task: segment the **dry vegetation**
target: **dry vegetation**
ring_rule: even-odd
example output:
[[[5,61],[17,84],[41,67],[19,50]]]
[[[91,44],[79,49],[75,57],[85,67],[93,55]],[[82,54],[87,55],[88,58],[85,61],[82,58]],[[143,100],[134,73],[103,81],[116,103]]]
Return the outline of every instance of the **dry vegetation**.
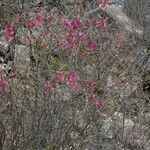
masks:
[[[150,95],[150,69],[149,50],[136,35],[127,31],[105,12],[101,10],[92,14],[87,19],[85,14],[98,6],[97,2],[87,1],[83,3],[46,0],[41,2],[24,0],[2,0],[0,3],[0,89],[0,149],[5,150],[150,150],[150,105],[149,101]]]

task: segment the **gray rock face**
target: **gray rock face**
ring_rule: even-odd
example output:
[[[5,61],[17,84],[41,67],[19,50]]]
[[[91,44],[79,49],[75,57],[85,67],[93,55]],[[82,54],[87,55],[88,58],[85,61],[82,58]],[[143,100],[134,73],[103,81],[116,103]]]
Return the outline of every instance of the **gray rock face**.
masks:
[[[102,134],[106,139],[107,140],[111,141],[115,139],[115,143],[119,142],[120,140],[125,142],[127,146],[127,147],[138,150],[150,150],[150,141],[148,137],[149,135],[150,134],[145,131],[148,131],[148,124],[146,125],[141,125],[140,123],[136,123],[136,124],[130,119],[124,118],[123,114],[118,112],[115,112],[112,116],[107,118],[104,122],[102,126],[101,132]],[[109,149],[107,148],[112,146],[109,144],[106,149]],[[150,114],[146,114],[146,117],[150,116],[148,115]],[[121,145],[121,144],[122,143],[118,144]]]
[[[29,71],[30,59],[30,48],[23,45],[15,45],[15,49],[14,64],[15,68],[18,72],[20,74],[24,76],[24,75],[26,76]]]

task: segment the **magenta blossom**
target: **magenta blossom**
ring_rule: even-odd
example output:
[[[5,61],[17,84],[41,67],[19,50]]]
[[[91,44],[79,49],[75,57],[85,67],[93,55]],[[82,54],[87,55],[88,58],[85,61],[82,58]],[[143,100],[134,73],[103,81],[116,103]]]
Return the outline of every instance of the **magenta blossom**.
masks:
[[[78,29],[81,25],[81,23],[79,19],[78,18],[74,18],[70,20],[70,26],[72,30],[74,30]]]
[[[15,22],[19,22],[21,18],[21,14],[17,14],[15,17]]]
[[[80,40],[84,40],[88,37],[87,36],[84,32],[79,32],[77,36],[77,39]]]
[[[33,19],[33,24],[36,25],[41,25],[42,23],[42,16],[40,15],[36,15]]]
[[[1,37],[3,41],[8,42],[10,42],[14,33],[13,29],[13,25],[10,23],[8,23],[5,28],[5,30]]]
[[[97,44],[94,40],[90,39],[88,39],[87,42],[87,46],[88,50],[91,50],[89,51],[96,49],[97,45]]]
[[[0,77],[0,87],[5,87],[7,83],[7,82],[4,78]]]
[[[73,47],[75,45],[76,41],[76,33],[72,31],[70,31],[67,33],[66,40],[67,44],[69,47]]]
[[[53,14],[49,13],[47,13],[46,16],[47,21],[49,21],[50,22],[53,18]]]
[[[57,71],[55,75],[55,83],[58,83],[64,80],[65,76],[63,72],[59,71]]]
[[[23,43],[28,46],[31,44],[31,40],[30,40],[29,36],[25,35],[23,38]]]
[[[99,27],[106,28],[108,24],[107,20],[99,17],[94,17],[96,18],[92,18],[90,21],[90,24],[93,26]]]
[[[43,86],[44,90],[45,92],[46,90],[46,92],[51,90],[52,85],[51,80],[47,80],[44,84]]]
[[[116,42],[120,42],[121,38],[120,34],[118,33],[117,33],[113,36],[113,40]]]
[[[33,21],[33,19],[30,19],[26,21],[25,26],[28,28],[32,28],[34,24]]]
[[[95,84],[94,84],[93,80],[89,79],[91,80],[87,80],[86,83],[86,88],[89,90],[93,89]]]
[[[13,25],[10,23],[9,22],[6,26],[6,30],[5,31],[7,32],[11,35],[13,35],[14,31],[13,33]]]
[[[59,46],[65,46],[69,43],[65,40],[63,39],[56,39],[54,40],[55,44],[57,44]]]
[[[69,27],[70,26],[70,22],[69,19],[67,19],[63,17],[61,19],[61,24],[66,26]]]
[[[99,23],[99,26],[103,28],[106,28],[108,24],[108,21],[106,19],[102,19]]]
[[[70,70],[66,75],[66,84],[70,86],[73,90],[76,90],[78,86],[78,82],[76,72],[74,70]]]
[[[103,102],[101,99],[94,99],[92,102],[91,107],[96,108],[101,108],[99,107],[103,106],[104,103]]]
[[[106,5],[108,2],[108,0],[96,0],[96,2],[97,4],[102,6],[102,7],[106,6]]]
[[[73,30],[77,30],[81,25],[81,23],[79,19],[78,18],[74,18],[70,19],[62,18],[61,21],[62,24],[66,26],[70,29]]]
[[[13,104],[12,100],[8,100],[7,104],[6,102],[6,107],[10,109],[11,111]]]

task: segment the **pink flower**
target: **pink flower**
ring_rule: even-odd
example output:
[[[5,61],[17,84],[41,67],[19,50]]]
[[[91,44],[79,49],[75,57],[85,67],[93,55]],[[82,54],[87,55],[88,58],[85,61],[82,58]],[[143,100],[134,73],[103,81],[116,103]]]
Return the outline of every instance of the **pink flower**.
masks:
[[[99,24],[101,27],[106,28],[108,24],[108,23],[106,19],[102,19],[100,23],[99,21]]]
[[[91,19],[90,20],[90,24],[94,26],[96,26],[98,21],[99,21],[100,18],[99,17],[95,17]]]
[[[3,41],[8,42],[10,42],[14,33],[13,29],[13,25],[10,23],[8,23],[5,28],[5,30],[1,37]]]
[[[21,17],[21,14],[17,14],[15,17],[15,22],[19,22]]]
[[[96,0],[96,2],[97,4],[102,6],[102,7],[106,6],[106,5],[108,1],[109,0]]]
[[[49,15],[45,9],[44,8],[40,8],[42,9],[39,9],[38,13],[36,14],[42,17],[42,19],[45,18],[47,18],[47,15]]]
[[[9,22],[6,26],[6,32],[7,32],[11,35],[13,35],[14,31],[13,33],[13,25],[10,23]]]
[[[41,25],[42,23],[42,16],[40,15],[36,15],[33,19],[33,24],[36,25]]]
[[[6,32],[2,35],[1,39],[2,37],[2,40],[8,43],[9,42],[13,39],[12,38],[8,32]]]
[[[55,83],[58,83],[64,80],[65,76],[63,72],[59,71],[57,71],[55,75]]]
[[[76,33],[72,31],[70,31],[67,33],[66,40],[67,44],[69,47],[73,47],[75,45],[76,41]]]
[[[94,84],[93,80],[87,80],[86,83],[86,88],[90,90],[93,89],[95,84]]]
[[[92,102],[91,107],[95,108],[99,108],[104,104],[102,100],[100,99],[94,99]]]
[[[73,48],[77,41],[76,37],[76,33],[72,31],[68,31],[66,36],[65,39],[55,39],[54,42],[59,46],[68,46],[72,48]]]
[[[25,24],[27,28],[32,28],[34,24],[33,23],[33,19],[28,19],[30,20],[27,20]]]
[[[53,14],[49,13],[47,13],[46,16],[47,21],[50,22],[53,18]]]
[[[81,23],[79,19],[78,18],[74,18],[70,20],[70,25],[73,30],[74,30],[78,29],[81,25]]]
[[[23,37],[24,39],[23,43],[28,46],[31,44],[31,40],[30,40],[29,36],[26,35]]]
[[[83,40],[87,38],[87,35],[83,32],[79,32],[78,34],[78,38],[77,36],[78,40]]]
[[[90,24],[93,26],[95,26],[99,27],[106,28],[108,24],[107,20],[99,17],[95,17],[97,18],[93,18],[90,20]]]
[[[77,76],[75,71],[74,70],[71,70],[67,73],[66,78],[66,84],[70,86],[73,90],[76,90],[78,86]]]
[[[88,50],[93,50],[97,47],[97,43],[91,39],[88,39],[87,42],[87,46]]]
[[[81,25],[81,23],[79,19],[77,18],[73,18],[69,20],[70,19],[62,18],[61,21],[62,24],[66,26],[72,30],[74,30],[78,29]]]
[[[65,46],[69,43],[65,40],[61,39],[56,39],[54,40],[55,44],[57,44],[59,46]]]
[[[70,25],[70,21],[67,19],[63,17],[61,19],[61,24],[69,27]]]
[[[51,90],[52,84],[51,85],[51,80],[47,80],[44,84],[43,86],[44,90],[45,92],[46,90],[46,92]]]
[[[11,111],[13,104],[12,100],[8,100],[7,104],[6,102],[6,107],[10,109]]]
[[[11,78],[15,78],[17,76],[17,72],[14,70],[10,72],[10,76]]]
[[[7,82],[4,78],[0,77],[0,87],[5,87],[7,83]]]
[[[121,38],[120,34],[118,33],[113,36],[113,40],[116,42],[120,42]]]

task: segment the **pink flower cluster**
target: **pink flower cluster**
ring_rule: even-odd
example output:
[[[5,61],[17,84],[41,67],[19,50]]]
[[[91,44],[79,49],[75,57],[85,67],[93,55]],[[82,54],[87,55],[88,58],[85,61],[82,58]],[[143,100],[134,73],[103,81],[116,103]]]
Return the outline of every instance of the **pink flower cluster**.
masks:
[[[91,80],[87,80],[86,83],[86,87],[88,90],[92,90],[94,88],[95,82],[94,84],[93,80],[89,79]]]
[[[88,51],[91,52],[96,49],[97,45],[97,44],[94,40],[90,39],[87,39],[86,43],[87,41],[87,45],[86,46]]]
[[[69,86],[72,90],[76,91],[79,86],[78,81],[77,75],[75,71],[76,70],[72,70],[68,71],[65,75],[64,72],[58,71],[56,72],[53,80],[48,80],[44,83],[43,87],[45,92],[46,92],[50,91],[53,86],[57,84],[60,84],[61,82]],[[104,104],[103,100],[100,99],[96,96],[97,95],[90,92],[90,95],[88,92],[87,95],[90,100],[90,107],[95,108],[100,108]],[[95,85],[94,81],[91,79],[87,80],[86,79],[85,86],[88,91],[93,89]]]
[[[71,71],[68,71],[66,75],[62,72],[60,71],[58,71],[56,72],[53,80],[48,80],[44,83],[43,87],[46,92],[51,90],[51,89],[54,85],[59,84],[64,81],[66,81],[63,83],[65,83],[71,88],[74,90],[76,90],[78,86],[78,82],[76,72],[73,70],[69,70]]]
[[[12,110],[13,104],[12,100],[8,100],[7,104],[6,102],[6,107],[11,110]]]
[[[68,28],[68,32],[66,33],[66,37],[63,39],[56,39],[55,42],[57,45],[62,46],[68,46],[70,48],[76,48],[78,44],[82,42],[82,40],[84,44],[85,42],[85,48],[86,48],[88,52],[93,52],[97,47],[97,42],[94,40],[88,37],[86,33],[82,31],[78,30],[80,29],[84,29],[90,26],[94,26],[99,27],[106,28],[108,24],[107,20],[99,17],[92,18],[91,20],[81,20],[78,18],[67,19],[63,17],[62,19],[61,17],[61,23],[62,25],[67,27]]]
[[[42,24],[42,16],[38,15],[36,15],[36,16],[28,20],[27,20],[25,24],[27,28],[32,28],[34,26],[32,25],[37,25],[37,26]]]
[[[36,14],[33,18],[27,20],[25,24],[27,28],[31,28],[35,25],[38,26],[42,25],[44,17],[45,18],[49,20],[50,18],[49,19],[50,15],[43,10],[42,10]]]
[[[108,2],[108,0],[96,0],[96,2],[97,4],[102,6],[102,7],[106,6],[106,5]]]
[[[120,34],[118,33],[117,33],[113,36],[113,40],[116,42],[120,42],[121,38]]]
[[[115,48],[119,48],[120,47],[121,35],[118,33],[116,33],[112,38],[115,43]]]
[[[100,99],[94,99],[91,105],[93,108],[99,108],[103,105],[103,101]]]
[[[55,42],[57,45],[62,46],[67,46],[71,48],[74,48],[75,46],[76,45],[80,42],[85,40],[87,50],[89,51],[87,52],[91,52],[96,49],[97,45],[96,41],[93,40],[89,38],[87,38],[87,35],[83,32],[78,32],[68,31],[66,35],[66,38],[64,39],[56,39]]]
[[[76,44],[80,41],[84,40],[88,37],[87,36],[84,32],[79,32],[71,30],[67,32],[66,35],[65,39],[56,39],[55,42],[57,45],[62,46],[67,46],[71,48],[74,48]]]
[[[97,98],[96,94],[89,94],[90,102],[91,104],[89,105],[93,108],[99,108],[104,105],[104,101],[101,99]]]
[[[7,82],[4,78],[0,77],[0,89],[2,86],[2,88],[6,86]]]
[[[59,71],[57,71],[55,75],[55,76],[54,82],[57,83],[61,83],[59,82],[64,81],[65,78],[65,74],[63,72]]]
[[[78,86],[78,81],[76,72],[74,70],[70,70],[66,75],[66,84],[70,86],[73,90],[76,90]]]
[[[47,80],[44,84],[43,86],[44,90],[45,92],[46,90],[46,92],[51,90],[52,86],[52,84],[51,80]]]
[[[77,18],[67,19],[63,17],[61,20],[62,25],[68,26],[67,27],[71,30],[77,30],[80,26],[81,28],[82,24],[81,21]]]
[[[5,30],[1,37],[2,40],[7,43],[11,42],[13,34],[14,34],[13,27],[12,23],[8,23],[5,28]]]
[[[96,18],[92,18],[90,21],[90,24],[93,26],[99,27],[106,28],[108,24],[107,20],[99,17],[94,17]]]

